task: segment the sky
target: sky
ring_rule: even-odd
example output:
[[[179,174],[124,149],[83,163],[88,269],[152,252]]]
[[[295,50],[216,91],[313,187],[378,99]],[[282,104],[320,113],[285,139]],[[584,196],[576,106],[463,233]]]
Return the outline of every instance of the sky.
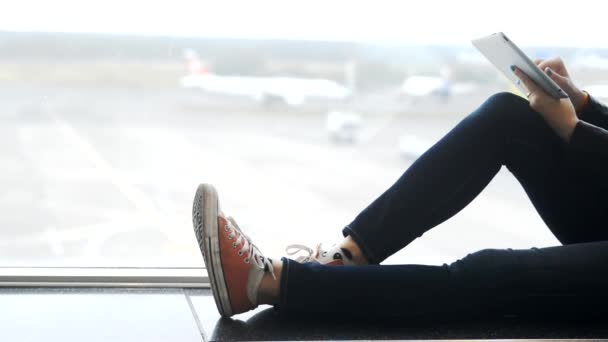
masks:
[[[587,47],[608,48],[608,6],[608,2],[583,0],[573,1],[520,0],[492,1],[467,0],[451,1],[428,0],[416,1],[400,0],[302,0],[220,0],[214,1],[172,0],[168,1],[143,0],[2,0],[3,4],[0,14],[0,30],[17,31],[89,32],[128,34],[191,36],[200,37],[378,42],[402,44],[470,45],[472,39],[502,31],[519,45]]]

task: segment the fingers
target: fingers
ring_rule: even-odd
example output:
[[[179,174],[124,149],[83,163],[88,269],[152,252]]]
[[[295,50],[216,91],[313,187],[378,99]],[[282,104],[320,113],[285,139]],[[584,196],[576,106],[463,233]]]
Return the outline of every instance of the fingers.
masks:
[[[546,74],[562,88],[569,86],[568,82],[568,78],[565,77],[559,74],[549,67],[547,67],[543,69],[543,70]]]
[[[545,60],[541,59],[537,59],[539,58],[535,59],[534,58],[534,62],[537,66],[539,65]]]
[[[563,60],[562,61],[561,57],[553,57],[549,59],[548,62],[551,62],[554,66],[556,68],[561,68],[565,67]]]
[[[539,92],[543,92],[543,90],[532,80],[522,71],[518,68],[514,66],[511,66],[511,68],[515,74],[521,81],[529,92],[538,94]]]

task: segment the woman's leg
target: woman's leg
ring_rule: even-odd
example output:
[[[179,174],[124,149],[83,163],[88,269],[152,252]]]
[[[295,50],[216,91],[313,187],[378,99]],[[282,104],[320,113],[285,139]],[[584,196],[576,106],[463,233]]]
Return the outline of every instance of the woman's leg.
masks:
[[[286,259],[281,263],[264,256],[249,237],[242,233],[236,222],[219,211],[219,197],[212,185],[204,184],[197,189],[193,205],[193,224],[196,237],[203,254],[212,290],[219,311],[224,317],[254,309],[259,304],[278,304],[279,309],[286,312],[352,313],[400,315],[449,314],[482,313],[486,312],[519,313],[544,309],[558,313],[574,309],[588,311],[600,309],[608,310],[608,271],[608,241],[574,244],[540,249],[518,250],[481,250],[449,265],[437,266],[411,265],[379,265],[334,267],[312,263],[302,264]]]
[[[491,97],[480,107],[462,121],[423,155],[384,193],[357,216],[355,220],[344,229],[344,234],[354,240],[366,259],[373,264],[379,263],[408,244],[428,230],[448,219],[465,207],[482,191],[504,164],[511,171],[522,185],[541,217],[559,240],[564,244],[608,239],[608,230],[601,229],[606,218],[605,202],[595,185],[587,186],[585,176],[574,175],[562,159],[565,144],[544,121],[541,116],[530,108],[527,100],[509,93],[501,93]]]
[[[449,265],[437,266],[413,265],[379,265],[335,267],[309,263],[301,264],[284,258],[279,292],[279,282],[267,283],[276,288],[278,296],[265,298],[267,304],[278,304],[276,308],[285,313],[321,313],[379,315],[404,316],[408,317],[441,315],[454,318],[469,314],[511,314],[550,313],[559,315],[577,313],[582,314],[608,313],[608,241],[604,241],[526,250],[504,250],[488,249],[479,251]]]

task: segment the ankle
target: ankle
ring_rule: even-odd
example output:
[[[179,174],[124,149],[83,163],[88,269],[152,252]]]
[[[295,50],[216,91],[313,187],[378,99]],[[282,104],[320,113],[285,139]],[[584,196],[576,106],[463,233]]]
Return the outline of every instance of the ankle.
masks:
[[[281,261],[277,261],[273,259],[272,264],[276,280],[270,272],[266,272],[263,277],[258,290],[258,304],[266,304],[273,305],[279,303],[280,295],[280,288],[282,269],[283,265]]]
[[[348,251],[350,255],[345,256],[350,257],[353,262],[357,265],[368,265],[369,263],[366,257],[364,256],[362,251],[358,245],[352,238],[350,235],[344,239],[340,245],[340,248],[344,249]]]

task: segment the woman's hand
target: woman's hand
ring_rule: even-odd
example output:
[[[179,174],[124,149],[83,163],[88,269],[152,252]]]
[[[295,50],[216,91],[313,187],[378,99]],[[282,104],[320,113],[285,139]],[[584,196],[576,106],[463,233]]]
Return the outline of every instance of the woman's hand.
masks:
[[[542,70],[567,93],[577,112],[580,112],[585,102],[587,96],[584,92],[574,85],[564,64],[561,58],[556,57],[544,60],[540,59],[535,60],[535,64]]]
[[[536,111],[540,113],[545,120],[549,125],[564,141],[569,142],[571,136],[578,122],[575,109],[569,98],[563,99],[556,99],[550,96],[522,71],[518,67],[512,66],[513,71],[529,91],[528,98],[530,102],[530,106]]]

